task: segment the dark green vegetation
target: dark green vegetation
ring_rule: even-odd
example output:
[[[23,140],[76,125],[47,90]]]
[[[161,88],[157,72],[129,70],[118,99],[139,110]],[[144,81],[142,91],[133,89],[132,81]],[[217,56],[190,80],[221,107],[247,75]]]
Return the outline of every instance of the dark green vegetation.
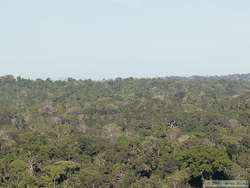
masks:
[[[184,188],[189,186],[200,187],[202,178],[211,179],[250,179],[250,82],[247,75],[237,76],[202,78],[204,77],[183,78],[141,79],[119,79],[102,81],[80,80],[68,79],[67,81],[35,80],[35,81],[9,76],[0,77],[0,187],[20,188],[29,187],[105,188],[129,188],[164,188],[176,186]]]

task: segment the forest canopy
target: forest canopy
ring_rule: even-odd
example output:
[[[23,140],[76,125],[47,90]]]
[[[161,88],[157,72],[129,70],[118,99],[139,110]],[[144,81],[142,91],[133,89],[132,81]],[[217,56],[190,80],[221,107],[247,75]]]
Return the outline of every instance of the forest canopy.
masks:
[[[0,77],[0,187],[41,188],[53,187],[92,188],[106,187],[111,188],[152,188],[167,188],[176,185],[180,187],[200,187],[203,179],[250,179],[250,75],[246,75],[237,75],[206,77],[175,77],[139,79],[131,78],[96,81],[92,80],[78,80],[71,78],[64,80],[39,79],[35,80],[26,79],[9,75]]]

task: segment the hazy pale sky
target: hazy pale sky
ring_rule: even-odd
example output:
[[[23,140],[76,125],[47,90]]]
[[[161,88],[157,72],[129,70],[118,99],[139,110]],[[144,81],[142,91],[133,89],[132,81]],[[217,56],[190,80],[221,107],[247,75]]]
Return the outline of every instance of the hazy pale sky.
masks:
[[[0,75],[10,74],[33,78],[44,78],[49,77],[56,79],[69,77],[98,79],[120,77],[147,77],[177,75],[208,75],[250,72],[250,0],[244,0],[0,0]]]

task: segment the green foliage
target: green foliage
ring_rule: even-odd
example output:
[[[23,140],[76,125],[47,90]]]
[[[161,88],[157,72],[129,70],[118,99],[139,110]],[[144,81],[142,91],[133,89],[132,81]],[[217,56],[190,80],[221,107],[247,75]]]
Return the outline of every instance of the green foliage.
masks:
[[[179,154],[178,159],[183,162],[183,167],[185,168],[189,168],[191,171],[193,176],[196,177],[201,175],[205,177],[211,177],[214,173],[219,172],[225,172],[227,168],[230,168],[232,164],[227,155],[222,149],[220,149],[213,147],[205,147],[201,146],[199,147],[195,147],[184,151]]]
[[[80,167],[80,165],[74,162],[70,161],[60,161],[56,162],[52,164],[45,167],[45,171],[52,177],[58,176],[58,175],[70,172],[71,173],[75,171],[78,171]]]
[[[10,169],[11,173],[16,174],[21,173],[27,170],[27,165],[24,161],[20,160],[15,160],[11,162],[10,165]]]
[[[64,81],[40,80],[42,79],[32,80],[7,76],[0,78],[0,187],[29,187],[33,188],[58,187],[90,188],[97,187],[119,187],[123,188],[158,187],[163,188],[174,187],[201,187],[201,177],[212,179],[250,179],[250,96],[250,88],[249,75],[236,75],[232,77],[215,77],[169,78],[137,79],[133,78],[96,81],[90,80],[77,80],[70,78]]]
[[[81,171],[79,177],[80,181],[82,186],[87,188],[98,187],[99,187],[106,184],[106,185],[108,184],[108,180],[104,173],[103,173],[101,169],[97,169],[92,167],[89,167],[82,170]]]

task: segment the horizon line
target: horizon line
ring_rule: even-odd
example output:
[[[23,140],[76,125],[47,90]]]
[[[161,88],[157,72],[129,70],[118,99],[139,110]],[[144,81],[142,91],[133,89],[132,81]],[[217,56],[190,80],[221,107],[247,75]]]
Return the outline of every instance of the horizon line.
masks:
[[[97,81],[106,81],[120,79],[126,80],[127,79],[157,79],[176,78],[184,78],[188,79],[189,78],[213,78],[220,77],[239,76],[250,75],[250,72],[246,73],[238,73],[220,74],[209,74],[205,75],[200,74],[188,75],[175,75],[157,76],[148,76],[142,77],[144,76],[139,77],[135,76],[129,76],[125,77],[121,76],[115,76],[111,78],[93,79],[95,78],[77,78],[72,76],[61,78],[60,77],[55,79],[50,77],[41,78],[37,77],[38,78],[33,78],[28,76],[24,76],[11,74],[0,75],[0,79],[6,77],[11,77],[17,80],[18,78],[23,79],[36,81],[37,80],[41,80],[46,81],[44,80],[59,81],[66,81],[70,79],[82,81],[88,80]]]

